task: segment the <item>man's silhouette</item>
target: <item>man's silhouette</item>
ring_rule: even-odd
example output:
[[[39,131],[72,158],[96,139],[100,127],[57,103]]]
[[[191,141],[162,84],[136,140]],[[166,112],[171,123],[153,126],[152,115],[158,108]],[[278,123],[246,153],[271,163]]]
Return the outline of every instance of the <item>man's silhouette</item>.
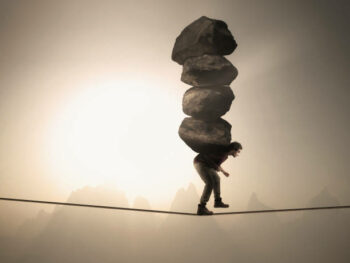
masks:
[[[227,178],[229,175],[220,165],[231,155],[234,157],[238,156],[238,155],[242,149],[242,145],[238,142],[232,142],[232,143],[219,152],[214,154],[206,154],[200,153],[195,157],[193,162],[195,168],[204,182],[205,184],[198,208],[197,213],[199,215],[211,215],[214,213],[206,208],[206,204],[210,197],[213,189],[215,200],[214,207],[219,207],[226,208],[230,206],[223,203],[221,199],[220,188],[220,178],[217,171],[221,171]]]

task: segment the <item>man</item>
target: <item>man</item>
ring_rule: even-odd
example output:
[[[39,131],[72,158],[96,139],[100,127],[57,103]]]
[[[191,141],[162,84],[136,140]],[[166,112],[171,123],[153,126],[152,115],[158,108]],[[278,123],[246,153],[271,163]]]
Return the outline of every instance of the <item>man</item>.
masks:
[[[195,157],[193,162],[195,168],[204,182],[205,184],[198,208],[197,213],[199,215],[211,215],[214,213],[206,208],[206,204],[210,197],[213,189],[215,200],[214,207],[219,207],[226,208],[230,206],[222,202],[221,198],[220,189],[220,178],[217,171],[221,171],[227,178],[229,175],[220,165],[227,159],[229,155],[231,155],[236,158],[242,149],[242,145],[238,142],[233,142],[227,146],[220,152],[216,154],[204,154],[200,153]]]

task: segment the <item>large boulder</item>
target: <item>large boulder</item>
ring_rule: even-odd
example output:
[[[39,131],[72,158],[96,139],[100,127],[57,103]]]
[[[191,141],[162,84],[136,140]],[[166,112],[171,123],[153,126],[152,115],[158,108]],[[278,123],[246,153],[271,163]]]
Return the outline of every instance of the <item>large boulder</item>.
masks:
[[[229,86],[207,86],[203,87],[192,87],[186,91],[183,97],[182,105],[184,113],[195,118],[205,120],[214,120],[219,118],[228,112],[235,97],[233,92]]]
[[[204,15],[184,28],[180,34],[176,39],[172,52],[172,59],[181,65],[183,65],[185,60],[190,57],[200,56],[205,54],[222,55],[228,55],[232,53],[238,45],[235,40],[224,21],[209,18]]]
[[[191,117],[186,117],[182,122],[179,128],[178,133],[181,139],[194,151],[198,153],[212,153],[219,152],[228,145],[230,144],[231,138],[231,126],[228,122],[221,118],[210,122],[198,119]]]
[[[197,57],[191,57],[186,60],[183,66],[183,72],[182,70],[181,80],[185,83],[193,86],[208,85],[230,85],[233,80],[237,77],[238,73],[237,68],[232,65],[230,61],[225,58],[221,56],[204,54],[204,55]]]

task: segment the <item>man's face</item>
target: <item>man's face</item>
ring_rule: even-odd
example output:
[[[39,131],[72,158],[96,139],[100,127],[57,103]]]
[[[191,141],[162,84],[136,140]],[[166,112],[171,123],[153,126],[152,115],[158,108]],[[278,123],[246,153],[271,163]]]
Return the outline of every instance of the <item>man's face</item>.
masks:
[[[236,150],[232,150],[230,153],[233,157],[237,157],[239,154],[241,150],[242,149],[238,149],[236,152]]]

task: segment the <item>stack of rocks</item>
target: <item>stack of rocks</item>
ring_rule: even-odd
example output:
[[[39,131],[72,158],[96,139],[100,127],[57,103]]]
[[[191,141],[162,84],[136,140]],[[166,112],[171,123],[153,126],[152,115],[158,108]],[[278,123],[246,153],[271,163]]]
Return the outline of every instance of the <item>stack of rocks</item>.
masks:
[[[235,97],[229,85],[237,77],[238,73],[237,69],[223,56],[231,54],[237,46],[237,44],[228,28],[225,22],[202,16],[184,28],[176,40],[172,53],[172,60],[183,66],[181,80],[185,83],[193,86],[184,93],[182,104],[183,112],[192,117],[187,117],[182,121],[178,132],[181,139],[194,151],[200,153],[212,153],[220,150],[231,142],[231,124],[221,118],[230,108]]]

